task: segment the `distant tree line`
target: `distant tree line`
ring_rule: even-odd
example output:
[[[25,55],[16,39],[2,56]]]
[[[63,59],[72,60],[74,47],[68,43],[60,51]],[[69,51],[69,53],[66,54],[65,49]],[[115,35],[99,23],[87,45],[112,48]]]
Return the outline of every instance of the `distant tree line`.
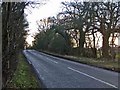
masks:
[[[81,2],[76,0],[72,2],[62,2],[63,6],[62,12],[61,12],[56,16],[58,17],[50,17],[46,19],[41,19],[41,20],[37,22],[38,26],[39,33],[35,36],[35,40],[33,43],[33,48],[37,49],[38,50],[45,50],[54,52],[62,54],[67,54],[71,55],[84,56],[98,58],[96,57],[109,58],[115,58],[116,53],[117,53],[116,49],[120,48],[116,45],[115,44],[115,40],[120,34],[120,3],[119,1],[115,2]],[[98,47],[101,41],[102,44],[102,48]]]
[[[16,68],[18,60],[18,55],[20,51],[24,49],[25,42],[27,31],[24,30],[28,27],[28,23],[25,18],[24,14],[24,10],[25,6],[29,3],[21,2],[2,2],[2,31],[2,83],[4,88],[8,82],[11,78],[11,77],[13,74]]]

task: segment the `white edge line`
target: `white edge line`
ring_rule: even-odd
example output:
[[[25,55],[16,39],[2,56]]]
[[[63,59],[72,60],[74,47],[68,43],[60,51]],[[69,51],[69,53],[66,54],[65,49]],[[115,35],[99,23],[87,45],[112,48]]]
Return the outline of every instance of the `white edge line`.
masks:
[[[99,79],[87,74],[74,69],[70,67],[67,68],[71,70],[79,73],[91,78],[103,83],[115,88],[119,88],[118,87],[109,83]]]
[[[44,80],[44,77],[41,76],[37,68],[36,70],[38,74],[39,74],[41,79]]]
[[[37,68],[36,70],[39,75],[39,72]]]

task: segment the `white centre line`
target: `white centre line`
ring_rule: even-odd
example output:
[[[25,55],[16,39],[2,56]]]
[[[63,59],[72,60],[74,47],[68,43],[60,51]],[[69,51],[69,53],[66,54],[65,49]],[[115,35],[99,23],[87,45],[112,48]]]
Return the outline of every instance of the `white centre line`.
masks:
[[[45,59],[49,59],[47,60],[51,61],[55,63],[59,63],[48,58]]]
[[[109,83],[99,79],[85,73],[79,71],[70,67],[67,68],[73,71],[77,72],[86,76],[98,81],[108,85],[115,88],[119,88],[118,87]]]

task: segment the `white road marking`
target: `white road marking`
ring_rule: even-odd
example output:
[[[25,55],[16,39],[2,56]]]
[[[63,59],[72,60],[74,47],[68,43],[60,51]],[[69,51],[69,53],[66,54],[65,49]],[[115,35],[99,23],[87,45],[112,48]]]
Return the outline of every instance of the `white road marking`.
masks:
[[[115,88],[119,88],[118,87],[109,83],[99,79],[94,77],[90,75],[79,71],[70,67],[67,68],[73,71],[77,72],[86,76],[98,81],[108,85]]]
[[[36,70],[39,75],[39,72],[37,68]]]
[[[28,60],[29,64],[31,64],[31,62],[32,61]]]
[[[59,62],[53,61],[54,63],[58,63]]]
[[[45,58],[57,64],[58,62],[52,60],[47,57]],[[31,53],[35,55],[35,56],[39,55],[43,58],[45,57],[37,53]]]
[[[46,57],[46,60],[47,58],[50,62],[51,61],[55,63],[59,63],[57,62],[52,60]]]
[[[39,74],[41,79],[44,80],[44,77],[40,76],[42,75],[40,74],[38,69],[36,69],[37,73]]]

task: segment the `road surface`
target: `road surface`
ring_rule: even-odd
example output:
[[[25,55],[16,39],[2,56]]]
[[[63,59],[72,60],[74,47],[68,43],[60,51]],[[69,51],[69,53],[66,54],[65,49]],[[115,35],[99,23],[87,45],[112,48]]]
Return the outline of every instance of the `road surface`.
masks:
[[[118,73],[115,72],[102,69],[90,66],[71,61],[56,57],[49,55],[33,50],[24,50],[23,52],[27,59],[30,64],[32,64],[40,79],[46,87],[47,88],[118,88]]]

